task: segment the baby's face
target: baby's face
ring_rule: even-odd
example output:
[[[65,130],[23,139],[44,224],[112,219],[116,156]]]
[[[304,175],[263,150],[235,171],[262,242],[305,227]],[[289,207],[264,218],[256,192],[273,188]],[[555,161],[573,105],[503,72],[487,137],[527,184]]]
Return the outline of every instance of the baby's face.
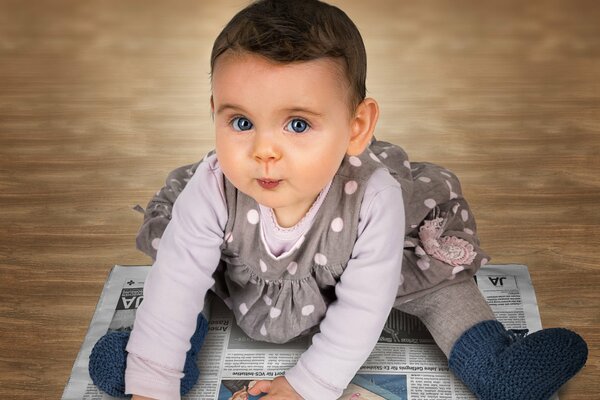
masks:
[[[292,226],[304,216],[320,192],[335,174],[347,150],[350,141],[352,120],[349,110],[349,97],[347,85],[339,66],[335,60],[325,59],[289,64],[276,64],[262,57],[248,53],[238,54],[226,53],[218,58],[213,75],[213,93],[212,102],[216,133],[216,150],[220,165],[225,175],[237,188],[263,205],[274,209],[279,225]]]

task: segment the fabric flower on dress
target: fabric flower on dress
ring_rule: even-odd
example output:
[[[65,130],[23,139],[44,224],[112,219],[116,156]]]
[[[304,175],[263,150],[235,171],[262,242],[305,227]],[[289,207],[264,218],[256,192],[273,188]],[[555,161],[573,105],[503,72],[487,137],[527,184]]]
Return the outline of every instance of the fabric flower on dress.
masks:
[[[452,236],[442,236],[445,223],[442,217],[424,221],[419,230],[419,237],[426,253],[431,256],[454,267],[471,264],[475,258],[477,254],[471,244],[465,240]]]

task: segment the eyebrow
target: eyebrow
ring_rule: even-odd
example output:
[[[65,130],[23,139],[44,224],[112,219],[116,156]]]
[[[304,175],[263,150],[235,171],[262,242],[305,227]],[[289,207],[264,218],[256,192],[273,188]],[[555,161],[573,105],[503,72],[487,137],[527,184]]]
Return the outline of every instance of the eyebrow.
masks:
[[[219,114],[229,109],[236,111],[244,111],[242,107],[232,104],[225,103],[225,104],[220,105],[216,111],[216,114]]]
[[[281,111],[288,113],[302,113],[309,114],[315,117],[322,117],[322,114],[312,110],[308,108],[300,107],[294,107],[285,109]],[[227,110],[232,110],[241,112],[245,112],[243,107],[234,104],[226,103],[219,106],[215,114],[219,114]]]
[[[301,113],[310,114],[316,117],[322,117],[322,114],[314,111],[308,108],[296,107],[292,108],[286,109],[284,110],[288,113]]]

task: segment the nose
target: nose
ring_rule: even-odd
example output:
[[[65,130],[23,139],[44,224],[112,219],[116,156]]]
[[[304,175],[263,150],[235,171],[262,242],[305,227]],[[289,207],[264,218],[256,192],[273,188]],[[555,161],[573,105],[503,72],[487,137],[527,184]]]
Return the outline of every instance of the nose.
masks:
[[[278,144],[272,134],[266,133],[256,132],[253,149],[253,157],[256,161],[260,162],[267,163],[279,160],[281,157],[281,152]]]

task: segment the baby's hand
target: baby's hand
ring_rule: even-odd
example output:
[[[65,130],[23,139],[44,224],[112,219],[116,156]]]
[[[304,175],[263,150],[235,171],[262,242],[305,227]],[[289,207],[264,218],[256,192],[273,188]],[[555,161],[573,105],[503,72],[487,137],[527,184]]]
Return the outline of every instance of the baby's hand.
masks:
[[[266,380],[257,381],[248,391],[251,395],[258,395],[262,393],[266,393],[268,394],[260,399],[267,400],[302,400],[302,398],[290,385],[285,377],[281,376],[270,381]]]

